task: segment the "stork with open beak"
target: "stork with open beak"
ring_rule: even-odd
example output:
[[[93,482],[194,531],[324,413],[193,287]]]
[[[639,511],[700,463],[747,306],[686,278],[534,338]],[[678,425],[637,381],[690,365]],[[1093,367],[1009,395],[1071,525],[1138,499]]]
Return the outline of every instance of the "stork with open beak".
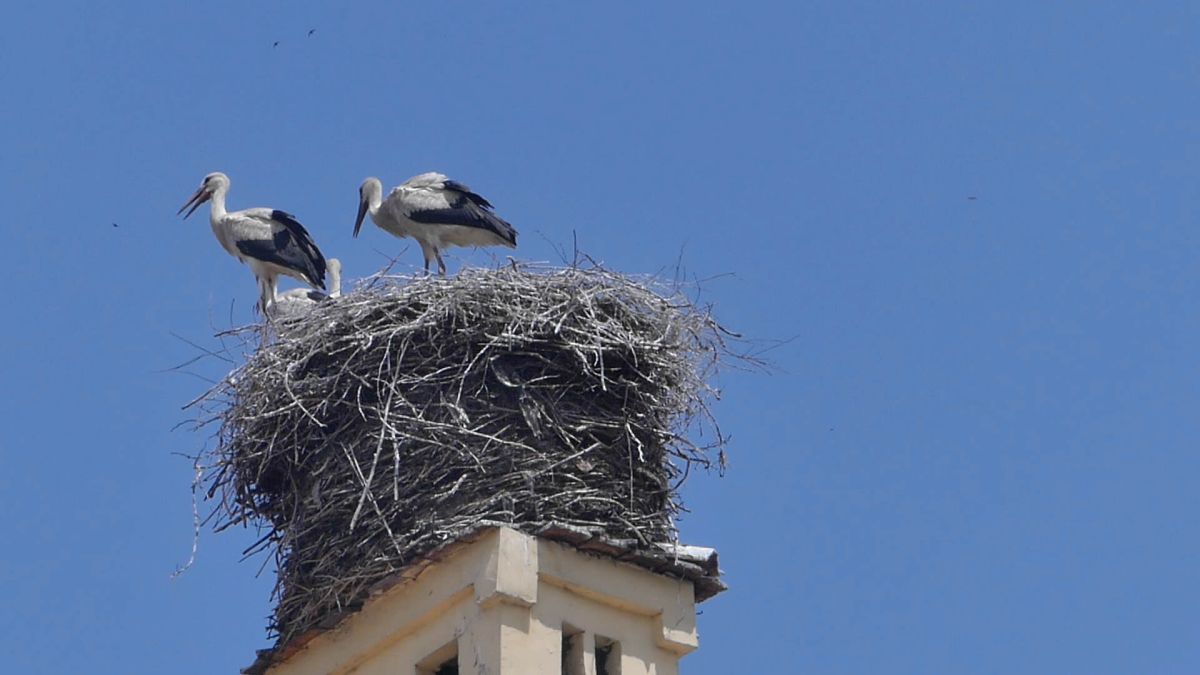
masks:
[[[270,208],[253,208],[231,212],[226,211],[225,199],[230,186],[230,179],[222,172],[207,174],[198,190],[179,211],[186,219],[203,203],[211,200],[210,224],[217,240],[228,253],[251,268],[259,285],[259,308],[265,316],[268,305],[275,295],[278,277],[282,275],[290,276],[321,290],[325,289],[326,260],[305,228],[290,213]]]
[[[341,296],[341,265],[339,260],[331,257],[327,262],[330,285],[330,290],[328,294],[317,290],[300,288],[277,294],[267,306],[267,316],[275,320],[285,320],[297,318],[306,315],[318,304]]]
[[[446,267],[440,251],[449,246],[488,246],[499,245],[516,248],[517,231],[509,223],[495,214],[490,203],[465,185],[434,171],[413,177],[393,189],[386,198],[382,199],[382,183],[378,178],[368,177],[360,187],[360,204],[354,227],[354,237],[358,235],[365,216],[369,213],[373,222],[380,228],[398,237],[413,237],[420,245],[424,256],[425,270],[429,271],[430,262],[436,259],[440,276],[446,274]]]

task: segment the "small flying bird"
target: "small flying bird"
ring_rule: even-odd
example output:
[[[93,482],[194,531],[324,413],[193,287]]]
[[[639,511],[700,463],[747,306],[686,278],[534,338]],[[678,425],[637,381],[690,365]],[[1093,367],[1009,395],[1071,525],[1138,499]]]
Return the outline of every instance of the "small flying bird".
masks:
[[[118,226],[118,224],[114,222],[110,225],[112,225],[112,227],[117,228]]]
[[[285,320],[304,316],[318,304],[341,296],[341,262],[335,258],[329,258],[327,262],[330,290],[328,294],[317,290],[300,288],[287,291],[276,295],[268,305],[266,313],[269,318],[277,320]]]
[[[272,45],[273,48],[277,48],[279,46],[280,42],[281,41],[274,41]]]
[[[307,36],[311,37],[315,32],[315,28],[308,30]]]
[[[228,253],[249,266],[256,277],[260,291],[259,308],[265,315],[268,303],[275,295],[278,277],[285,274],[321,290],[325,289],[326,261],[307,231],[291,214],[272,208],[253,208],[231,212],[226,212],[225,199],[230,186],[230,179],[222,172],[207,174],[198,190],[179,211],[186,219],[204,202],[211,200],[210,223],[217,240]]]
[[[383,200],[381,180],[374,177],[367,178],[360,187],[360,204],[353,233],[357,237],[366,214],[370,213],[372,221],[380,228],[398,237],[412,237],[420,244],[424,258],[424,268],[428,273],[431,261],[436,259],[440,276],[446,274],[446,267],[441,255],[441,249],[451,246],[485,246],[500,245],[516,248],[517,231],[510,224],[495,214],[490,203],[465,185],[436,172],[428,172],[411,178],[395,188]]]

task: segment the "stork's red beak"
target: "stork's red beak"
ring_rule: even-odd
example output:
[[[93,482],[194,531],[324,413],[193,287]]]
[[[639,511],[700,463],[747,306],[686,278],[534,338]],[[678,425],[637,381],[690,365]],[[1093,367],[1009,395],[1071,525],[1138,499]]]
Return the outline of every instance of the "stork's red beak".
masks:
[[[212,197],[212,193],[207,190],[205,186],[201,186],[197,191],[179,210],[176,215],[184,212],[189,206],[191,207],[183,217],[186,219],[201,205]]]
[[[361,200],[354,227],[353,236],[357,237],[366,214],[368,210],[368,204],[365,200]]]

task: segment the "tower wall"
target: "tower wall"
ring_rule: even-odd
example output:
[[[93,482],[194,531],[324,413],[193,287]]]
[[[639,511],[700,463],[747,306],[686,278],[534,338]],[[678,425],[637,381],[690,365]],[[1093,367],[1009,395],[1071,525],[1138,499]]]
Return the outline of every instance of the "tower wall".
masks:
[[[584,553],[571,546],[502,527],[493,527],[447,549],[438,559],[413,567],[393,586],[380,592],[338,627],[315,636],[299,648],[280,653],[266,672],[272,675],[323,675],[329,673],[443,675],[456,672],[465,675],[545,674],[586,675],[673,675],[681,657],[698,647],[693,583],[629,564]]]

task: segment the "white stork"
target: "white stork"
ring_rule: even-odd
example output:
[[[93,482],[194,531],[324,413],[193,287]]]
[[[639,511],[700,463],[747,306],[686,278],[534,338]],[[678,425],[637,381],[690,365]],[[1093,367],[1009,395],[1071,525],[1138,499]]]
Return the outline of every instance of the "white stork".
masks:
[[[448,246],[483,246],[500,245],[515,248],[517,232],[509,223],[495,215],[489,202],[466,186],[436,172],[429,172],[411,178],[392,190],[386,200],[382,199],[382,184],[378,178],[368,177],[360,187],[360,204],[354,228],[356,238],[367,212],[378,227],[398,237],[412,237],[421,245],[426,273],[432,260],[437,260],[439,274],[445,275],[446,269],[440,250]]]
[[[290,290],[276,295],[268,305],[267,310],[267,316],[276,320],[281,319],[285,320],[304,316],[318,304],[341,296],[341,265],[339,260],[331,257],[327,262],[330,285],[330,290],[328,294],[316,290],[303,288]]]
[[[230,179],[222,172],[207,174],[198,190],[177,213],[182,213],[189,208],[183,218],[189,217],[201,204],[212,199],[210,221],[214,234],[221,245],[228,253],[249,266],[257,279],[260,293],[259,308],[265,315],[268,304],[275,295],[278,276],[286,275],[307,283],[317,289],[325,290],[326,261],[307,231],[290,213],[270,208],[253,208],[231,212],[226,211],[225,199],[230,186]]]

